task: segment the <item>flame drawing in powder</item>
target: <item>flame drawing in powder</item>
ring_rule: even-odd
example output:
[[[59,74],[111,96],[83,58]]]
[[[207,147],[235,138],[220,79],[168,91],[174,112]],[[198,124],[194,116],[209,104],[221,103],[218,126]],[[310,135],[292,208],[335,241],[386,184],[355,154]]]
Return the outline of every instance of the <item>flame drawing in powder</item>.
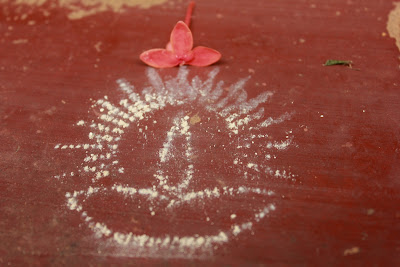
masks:
[[[285,133],[284,140],[274,141],[266,132],[273,124],[280,124],[291,118],[292,113],[285,113],[276,118],[266,116],[263,105],[272,97],[273,92],[265,92],[249,100],[244,88],[247,78],[241,80],[227,88],[222,81],[215,81],[219,68],[212,70],[204,81],[197,76],[188,80],[189,69],[181,66],[176,77],[162,80],[157,70],[150,68],[146,71],[150,86],[137,91],[128,81],[121,79],[117,81],[121,100],[115,101],[106,96],[94,102],[91,109],[96,118],[90,122],[81,120],[75,124],[88,130],[87,140],[78,144],[56,144],[55,149],[61,151],[82,149],[86,154],[76,171],[54,176],[58,179],[80,179],[80,186],[87,184],[84,189],[65,193],[68,208],[79,213],[87,226],[94,232],[95,236],[107,243],[107,248],[132,257],[202,257],[212,255],[216,248],[245,232],[251,232],[254,225],[262,220],[275,210],[274,202],[267,202],[275,193],[266,186],[269,178],[293,179],[291,172],[271,168],[268,163],[274,158],[274,151],[287,149],[292,143],[291,131]],[[244,203],[237,203],[236,197],[249,199]]]

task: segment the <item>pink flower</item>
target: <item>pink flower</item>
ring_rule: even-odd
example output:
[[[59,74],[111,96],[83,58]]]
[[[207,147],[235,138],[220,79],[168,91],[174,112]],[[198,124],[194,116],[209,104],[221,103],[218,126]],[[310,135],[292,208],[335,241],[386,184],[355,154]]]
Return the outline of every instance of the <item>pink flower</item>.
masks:
[[[166,49],[151,49],[144,52],[140,55],[140,59],[145,63],[156,68],[163,68],[174,67],[180,65],[207,66],[216,62],[221,58],[221,54],[217,51],[208,47],[200,46],[193,48],[193,38],[192,33],[187,25],[190,20],[191,10],[193,8],[194,2],[192,2],[186,18],[187,23],[180,21],[177,23],[172,31],[170,38],[170,43],[168,43]]]

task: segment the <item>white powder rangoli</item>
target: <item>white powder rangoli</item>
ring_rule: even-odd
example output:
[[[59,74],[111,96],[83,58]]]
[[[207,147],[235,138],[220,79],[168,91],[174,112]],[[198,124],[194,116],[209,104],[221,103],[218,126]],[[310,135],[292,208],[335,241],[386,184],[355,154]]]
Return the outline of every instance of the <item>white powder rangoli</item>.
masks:
[[[265,131],[273,124],[280,124],[291,118],[292,114],[286,113],[277,118],[266,117],[264,108],[260,106],[272,96],[273,92],[265,92],[249,100],[243,87],[248,79],[243,79],[227,89],[222,81],[214,83],[218,68],[211,71],[204,82],[197,76],[188,81],[188,68],[180,67],[177,77],[163,81],[156,70],[149,68],[147,74],[150,85],[139,92],[123,78],[117,81],[124,98],[116,105],[107,96],[94,102],[92,109],[98,117],[90,122],[82,120],[75,125],[88,129],[88,140],[79,144],[56,144],[56,150],[83,149],[87,154],[76,171],[54,176],[58,179],[74,178],[78,172],[81,179],[86,179],[90,185],[85,189],[66,193],[67,204],[69,209],[80,213],[85,224],[100,238],[106,242],[108,247],[132,257],[199,257],[211,255],[215,248],[244,232],[250,232],[253,226],[275,209],[275,204],[266,202],[274,193],[264,184],[268,177],[292,179],[292,174],[285,170],[276,170],[268,166],[274,150],[284,150],[292,144],[291,131],[286,132],[285,140],[273,141]],[[106,198],[119,198],[121,206],[131,206],[130,213],[140,209],[139,216],[146,216],[147,223],[158,218],[176,233],[180,233],[180,229],[172,226],[182,222],[169,219],[184,210],[188,213],[200,213],[206,223],[210,226],[186,227],[182,234],[169,234],[168,230],[136,227],[137,223],[128,221],[123,226],[109,221],[106,216],[97,215],[90,201]],[[257,200],[252,204],[242,204],[230,207],[222,206],[212,213],[219,214],[212,217],[211,212],[207,212],[206,205],[212,207],[224,199],[233,200],[246,195]],[[226,152],[224,159],[213,157],[217,150]],[[153,136],[154,132],[160,132],[160,128],[165,129],[163,136]],[[233,176],[234,180],[219,178]],[[132,163],[121,159],[132,158]]]

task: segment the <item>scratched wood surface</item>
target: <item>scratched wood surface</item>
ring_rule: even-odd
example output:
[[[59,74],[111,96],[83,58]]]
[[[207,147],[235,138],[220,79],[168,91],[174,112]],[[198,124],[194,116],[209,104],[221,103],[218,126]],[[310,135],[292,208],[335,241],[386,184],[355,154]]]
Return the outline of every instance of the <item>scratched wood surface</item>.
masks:
[[[394,8],[392,1],[331,0],[231,1],[198,0],[191,27],[196,45],[204,45],[220,51],[224,57],[217,65],[203,68],[196,67],[149,70],[137,57],[149,48],[164,47],[176,22],[184,17],[187,1],[150,1],[148,7],[132,5],[122,10],[108,1],[99,1],[97,6],[88,6],[86,1],[73,5],[71,1],[47,2],[40,6],[41,1],[1,1],[0,34],[0,265],[80,265],[204,265],[323,265],[394,266],[400,264],[400,166],[399,162],[400,120],[400,98],[399,51],[386,29],[388,13]],[[140,99],[164,94],[172,96],[172,101],[148,100],[153,106],[142,119],[140,112],[145,110],[129,90],[134,90]],[[352,66],[322,66],[327,59],[352,60]],[[212,82],[207,93],[199,93],[207,84],[192,86],[192,79],[196,75],[199,81]],[[242,120],[227,121],[245,104],[253,109],[238,115]],[[218,92],[218,81],[225,83]],[[126,116],[117,113],[125,109]]]

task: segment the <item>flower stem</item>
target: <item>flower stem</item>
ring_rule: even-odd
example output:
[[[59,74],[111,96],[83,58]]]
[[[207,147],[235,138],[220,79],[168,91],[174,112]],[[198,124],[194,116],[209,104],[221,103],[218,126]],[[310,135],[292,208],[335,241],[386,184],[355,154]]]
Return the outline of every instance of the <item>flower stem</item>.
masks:
[[[185,23],[189,28],[190,24],[191,18],[195,4],[195,1],[191,1],[188,6],[185,18]]]

